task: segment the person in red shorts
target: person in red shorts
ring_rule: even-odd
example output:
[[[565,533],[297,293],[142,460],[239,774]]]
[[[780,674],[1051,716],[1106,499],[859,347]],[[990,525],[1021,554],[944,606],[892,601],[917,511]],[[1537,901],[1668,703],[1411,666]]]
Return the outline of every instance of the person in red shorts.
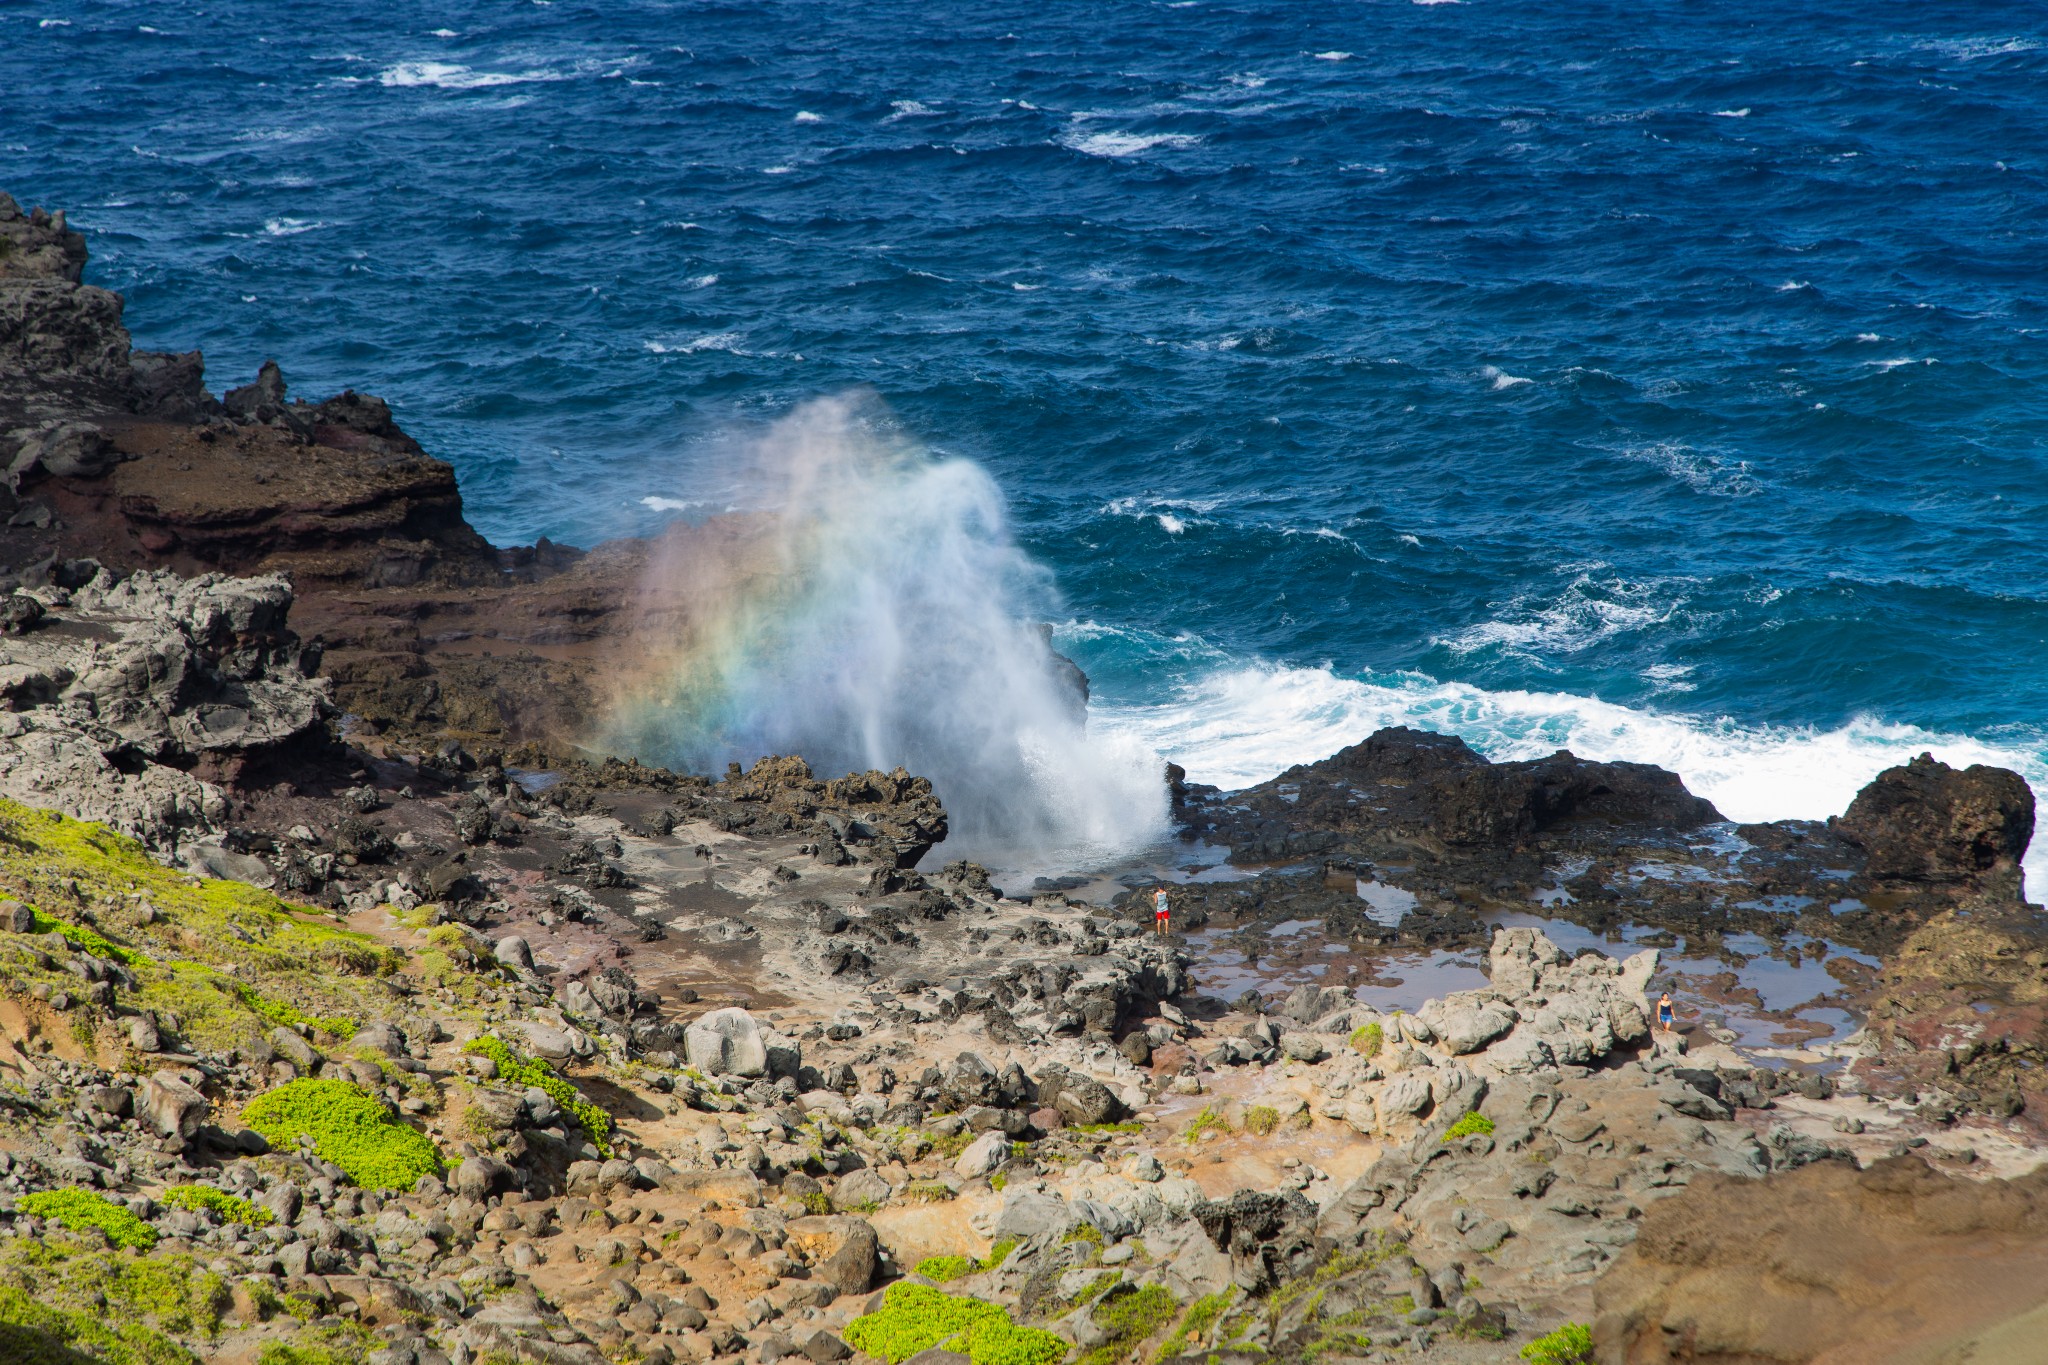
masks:
[[[1162,936],[1168,934],[1170,922],[1170,909],[1168,893],[1163,887],[1155,891],[1154,903],[1156,932]]]

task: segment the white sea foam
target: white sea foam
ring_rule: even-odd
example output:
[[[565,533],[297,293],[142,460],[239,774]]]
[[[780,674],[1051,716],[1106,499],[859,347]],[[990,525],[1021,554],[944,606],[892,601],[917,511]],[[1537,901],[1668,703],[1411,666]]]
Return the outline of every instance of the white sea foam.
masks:
[[[698,337],[685,342],[667,342],[651,339],[643,343],[645,349],[655,354],[690,354],[708,351],[721,351],[737,354],[747,354],[740,350],[741,336],[737,333],[722,333]]]
[[[887,122],[896,122],[904,119],[939,116],[943,111],[933,109],[916,100],[899,100],[890,102],[893,113],[882,121]]]
[[[1624,458],[1652,465],[1698,492],[1715,496],[1738,497],[1749,496],[1761,491],[1762,483],[1755,475],[1749,461],[1734,457],[1699,451],[1682,442],[1668,441],[1624,447],[1619,452]]]
[[[48,29],[71,26],[71,20],[50,18],[39,21],[38,28],[43,29]]]
[[[1480,372],[1482,376],[1490,381],[1490,386],[1493,390],[1502,391],[1533,382],[1530,378],[1512,375],[1492,365],[1486,365]]]
[[[1915,365],[1931,365],[1939,363],[1931,358],[1897,357],[1881,360],[1862,362],[1866,367],[1877,369],[1882,372]]]
[[[818,124],[824,122],[823,116],[807,110],[799,110],[794,117],[793,122],[800,124]]]
[[[285,217],[267,220],[263,229],[266,235],[274,237],[283,237],[296,235],[326,227],[323,222]]]
[[[1741,119],[1748,117],[1752,111],[1750,107],[1718,110],[1712,112],[1714,117]]]
[[[1775,287],[1775,292],[1796,292],[1808,290],[1812,288],[1811,282],[1793,280],[1781,283]]]
[[[691,277],[685,281],[692,289],[701,289],[710,287],[718,283],[720,277],[714,273],[707,274]]]
[[[1314,59],[1327,61],[1338,62],[1349,60],[1353,54],[1347,51],[1332,50],[1313,54]]]
[[[1856,340],[1860,343],[1875,343],[1883,340],[1882,335],[1871,332],[1864,332],[1857,335]]]
[[[1732,820],[1757,821],[1837,815],[1876,773],[1925,751],[1955,766],[1983,763],[2019,770],[2039,795],[2048,794],[2048,741],[2033,746],[2001,745],[1862,718],[1831,730],[1740,725],[1732,720],[1650,712],[1568,694],[1487,690],[1410,674],[1370,681],[1338,676],[1326,668],[1224,666],[1202,676],[1170,701],[1147,705],[1095,705],[1090,727],[1151,748],[1187,769],[1190,779],[1231,789],[1265,780],[1295,764],[1321,759],[1385,726],[1403,725],[1456,734],[1494,760],[1528,759],[1566,748],[1586,759],[1653,763],[1674,771]],[[2038,840],[2026,859],[2030,892],[2048,890],[2048,839]]]
[[[1072,150],[1088,155],[1114,159],[1136,156],[1158,148],[1174,150],[1187,149],[1200,144],[1201,138],[1195,135],[1172,133],[1143,134],[1125,131],[1104,131],[1090,134],[1070,134],[1061,141]]]
[[[1432,643],[1462,654],[1492,649],[1541,662],[1542,656],[1580,652],[1625,633],[1666,624],[1686,605],[1689,580],[1683,578],[1636,581],[1616,578],[1596,579],[1591,572],[1580,572],[1555,598],[1539,606],[1519,604],[1504,618],[1482,622],[1434,639]]]
[[[382,71],[378,77],[379,84],[391,88],[435,88],[453,90],[469,90],[536,82],[551,82],[566,79],[564,73],[547,70],[531,70],[515,72],[478,71],[461,64],[427,60],[398,63]]]
[[[460,35],[456,31],[445,27],[430,31],[430,36],[446,39],[451,39]]]
[[[686,500],[656,495],[644,496],[639,500],[641,505],[656,512],[679,512],[706,505],[702,501]]]

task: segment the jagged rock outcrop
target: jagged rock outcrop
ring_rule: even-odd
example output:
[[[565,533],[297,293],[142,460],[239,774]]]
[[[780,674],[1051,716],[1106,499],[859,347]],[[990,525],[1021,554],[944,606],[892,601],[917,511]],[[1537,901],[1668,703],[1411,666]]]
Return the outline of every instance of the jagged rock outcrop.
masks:
[[[1994,870],[2014,868],[2031,841],[2036,818],[2033,793],[2019,773],[1979,764],[1960,771],[1924,753],[1904,765],[1886,769],[1858,793],[1845,814],[1829,822],[1831,827],[1868,853],[1870,875],[1878,878],[1941,883],[1977,883]]]
[[[186,581],[163,571],[120,576],[96,565],[73,566],[73,577],[90,574],[73,589],[54,584],[16,594],[39,608],[33,628],[0,641],[0,786],[7,795],[114,826],[156,847],[170,847],[189,834],[216,830],[227,815],[226,793],[247,767],[328,742],[325,686],[311,675],[319,659],[286,628],[292,588],[281,578],[236,579],[213,575]]]

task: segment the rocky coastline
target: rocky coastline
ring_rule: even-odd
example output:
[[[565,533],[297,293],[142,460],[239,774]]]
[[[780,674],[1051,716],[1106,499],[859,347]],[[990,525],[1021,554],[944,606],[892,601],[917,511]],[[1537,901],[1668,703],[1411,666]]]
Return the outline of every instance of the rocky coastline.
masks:
[[[2020,883],[2035,805],[2016,773],[1921,759],[1883,773],[1834,819],[1736,825],[1661,769],[1572,757],[1492,764],[1453,737],[1392,729],[1239,793],[1170,782],[1180,852],[1158,864],[1013,888],[946,854],[947,814],[928,781],[902,770],[829,776],[788,755],[709,776],[579,750],[630,632],[646,545],[492,547],[464,521],[457,481],[367,395],[294,400],[277,364],[215,398],[199,355],[133,351],[118,296],[82,283],[88,244],[62,217],[0,199],[0,1144],[0,1356],[28,1361],[425,1365],[490,1361],[1020,1365],[1283,1361],[2026,1361],[2047,1301],[2040,1165],[2048,1150],[2048,931]],[[1176,932],[1152,933],[1150,893],[1171,883]],[[1655,1030],[1650,1001],[1675,991],[1681,1028]]]

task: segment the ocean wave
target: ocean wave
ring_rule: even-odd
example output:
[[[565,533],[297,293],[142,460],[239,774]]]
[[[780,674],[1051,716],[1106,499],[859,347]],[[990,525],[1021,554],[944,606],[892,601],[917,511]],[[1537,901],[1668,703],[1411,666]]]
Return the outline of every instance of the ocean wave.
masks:
[[[1514,616],[1486,621],[1433,639],[1433,643],[1461,655],[1492,648],[1540,663],[1545,655],[1578,653],[1622,634],[1668,624],[1687,604],[1688,579],[1629,580],[1616,578],[1597,579],[1589,572],[1580,572],[1555,600],[1532,610],[1518,603]]]
[[[1316,761],[1385,727],[1403,725],[1458,735],[1495,762],[1536,758],[1566,747],[1584,759],[1651,763],[1675,772],[1734,821],[1817,819],[1840,813],[1876,773],[1925,751],[1957,767],[1980,763],[2015,769],[2039,794],[2048,793],[2048,735],[2039,744],[2000,744],[1862,717],[1834,729],[1745,726],[1732,720],[1647,711],[1564,693],[1489,690],[1408,673],[1381,680],[1340,676],[1329,669],[1236,664],[1207,672],[1158,704],[1099,704],[1091,709],[1091,730],[1144,745],[1186,768],[1190,779],[1232,790],[1266,780],[1296,764]],[[2048,884],[2048,840],[2037,840],[2027,856],[2028,886],[2036,890]]]
[[[1760,492],[1763,486],[1747,460],[1700,451],[1683,442],[1663,441],[1624,447],[1618,452],[1623,458],[1657,467],[1672,478],[1701,493],[1725,497],[1747,497]]]
[[[1200,144],[1202,139],[1196,135],[1172,133],[1143,134],[1125,131],[1104,131],[1090,134],[1073,134],[1061,139],[1061,144],[1072,150],[1088,155],[1114,159],[1134,156],[1159,148],[1174,150],[1188,149]]]
[[[1510,374],[1493,365],[1482,367],[1481,376],[1489,380],[1491,388],[1497,391],[1504,391],[1519,386],[1534,383],[1532,379]]]
[[[291,236],[320,229],[328,226],[324,222],[290,218],[277,218],[265,221],[263,230],[266,235],[274,237]]]
[[[380,72],[377,82],[388,88],[435,88],[453,90],[468,90],[526,83],[559,81],[567,78],[564,73],[545,70],[510,72],[477,71],[465,65],[431,60],[400,62]]]

